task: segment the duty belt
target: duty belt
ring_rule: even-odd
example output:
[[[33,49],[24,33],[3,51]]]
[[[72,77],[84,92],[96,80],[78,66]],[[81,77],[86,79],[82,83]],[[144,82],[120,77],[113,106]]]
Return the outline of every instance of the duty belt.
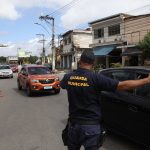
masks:
[[[86,125],[94,125],[99,124],[102,122],[99,120],[89,120],[75,119],[70,119],[69,117],[69,121],[71,124],[75,124]]]

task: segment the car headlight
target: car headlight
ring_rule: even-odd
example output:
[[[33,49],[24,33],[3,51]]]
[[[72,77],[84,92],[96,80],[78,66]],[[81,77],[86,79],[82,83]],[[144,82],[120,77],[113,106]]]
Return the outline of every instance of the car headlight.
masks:
[[[0,75],[3,75],[2,71],[1,73],[0,71]]]
[[[40,82],[38,81],[40,80],[34,79],[32,80],[31,81],[31,82],[36,83]]]
[[[11,72],[10,70],[9,74],[13,74],[12,70]]]
[[[55,81],[59,81],[59,80],[58,76],[56,79],[55,77]]]

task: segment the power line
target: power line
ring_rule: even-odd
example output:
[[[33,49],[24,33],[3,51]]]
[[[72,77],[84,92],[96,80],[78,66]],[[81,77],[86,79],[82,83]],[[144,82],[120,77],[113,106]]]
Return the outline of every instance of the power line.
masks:
[[[60,11],[64,11],[66,9],[73,7],[76,2],[80,1],[82,0],[74,0],[69,3],[60,8],[49,14],[50,16],[58,14]]]
[[[143,9],[147,8],[145,7],[150,7],[150,4],[143,6],[129,11],[128,12],[124,12],[128,14],[133,12],[136,11]]]

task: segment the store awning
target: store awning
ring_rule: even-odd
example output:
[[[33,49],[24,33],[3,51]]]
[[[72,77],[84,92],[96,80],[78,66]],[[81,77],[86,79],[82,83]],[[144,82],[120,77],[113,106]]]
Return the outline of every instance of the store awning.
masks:
[[[110,52],[114,50],[116,46],[114,45],[108,45],[110,46],[106,45],[108,46],[101,46],[93,48],[94,55],[97,56],[105,56],[109,54]]]
[[[141,53],[143,52],[136,48],[128,48],[120,55],[125,56],[135,56],[143,54]]]

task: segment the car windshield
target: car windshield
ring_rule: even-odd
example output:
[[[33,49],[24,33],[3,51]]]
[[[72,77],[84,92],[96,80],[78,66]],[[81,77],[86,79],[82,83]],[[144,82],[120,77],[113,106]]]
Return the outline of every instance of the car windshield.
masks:
[[[10,67],[8,66],[0,66],[0,69],[10,69]]]
[[[50,74],[50,72],[49,68],[45,67],[32,67],[28,68],[28,70],[29,74],[34,75],[48,74]]]

